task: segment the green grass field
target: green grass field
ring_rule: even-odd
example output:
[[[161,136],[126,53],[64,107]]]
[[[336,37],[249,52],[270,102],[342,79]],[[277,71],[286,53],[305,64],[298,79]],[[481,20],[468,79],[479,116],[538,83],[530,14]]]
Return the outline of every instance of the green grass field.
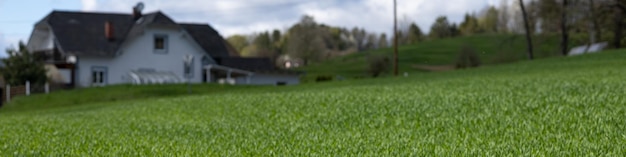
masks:
[[[469,46],[473,48],[479,56],[483,65],[492,65],[527,60],[526,40],[523,35],[484,34],[482,35],[468,36],[437,40],[427,41],[412,45],[404,45],[399,48],[399,71],[402,73],[406,72],[411,73],[422,73],[426,71],[418,69],[411,67],[414,65],[454,65],[461,49],[465,46]],[[342,76],[347,79],[369,77],[367,72],[368,64],[368,57],[372,55],[382,55],[392,58],[393,48],[386,48],[362,52],[332,59],[300,68],[299,70],[306,71],[308,75],[302,78],[304,82],[313,82],[317,76]],[[545,58],[549,57],[560,56],[560,49],[558,46],[560,42],[560,36],[556,35],[541,35],[533,37],[534,49],[536,58]],[[572,40],[570,47],[583,44],[583,41]]]
[[[184,86],[122,86],[72,91],[18,98],[0,110],[0,156],[229,156],[605,156],[622,156],[626,155],[626,73],[626,49],[568,58],[562,57],[473,69],[415,75],[407,77],[354,80],[286,87],[232,87],[212,85],[194,86],[198,94],[185,96]]]

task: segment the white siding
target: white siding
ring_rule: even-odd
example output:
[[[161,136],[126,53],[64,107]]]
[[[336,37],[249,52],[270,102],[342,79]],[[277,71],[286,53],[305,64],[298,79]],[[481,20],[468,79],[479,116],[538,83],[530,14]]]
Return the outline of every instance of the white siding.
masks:
[[[41,27],[36,27],[34,28],[31,36],[27,44],[28,49],[32,51],[48,50],[52,50],[53,48],[54,39],[54,35],[50,29],[46,26],[39,26]]]
[[[107,73],[106,81],[107,85],[118,84],[128,83],[127,77],[129,72],[133,70],[144,69],[153,69],[157,71],[167,71],[172,72],[179,76],[181,79],[185,79],[184,74],[184,67],[183,56],[189,54],[194,56],[193,78],[190,81],[194,83],[198,83],[202,82],[202,77],[201,58],[208,55],[194,42],[192,38],[182,31],[171,29],[160,29],[152,28],[146,30],[142,35],[134,39],[127,41],[120,51],[120,55],[113,58],[101,57],[90,57],[82,56],[78,58],[78,73],[77,78],[79,86],[86,87],[91,86],[91,71],[92,67],[107,67]],[[153,44],[155,35],[167,35],[167,53],[155,53]]]

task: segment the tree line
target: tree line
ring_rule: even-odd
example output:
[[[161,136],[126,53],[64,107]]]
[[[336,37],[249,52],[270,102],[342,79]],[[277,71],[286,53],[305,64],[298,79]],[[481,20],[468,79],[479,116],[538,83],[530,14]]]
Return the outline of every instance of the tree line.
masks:
[[[578,43],[593,43],[609,41],[612,48],[621,48],[626,41],[623,36],[624,23],[626,18],[626,1],[620,0],[522,0],[512,1],[502,0],[499,6],[489,6],[477,12],[470,12],[466,14],[461,22],[457,24],[448,20],[446,16],[438,16],[431,26],[428,33],[423,32],[421,28],[413,21],[406,17],[399,21],[399,29],[397,33],[399,45],[414,44],[428,40],[483,34],[527,34],[529,46],[529,57],[532,58],[532,52],[531,37],[539,34],[561,34],[561,51],[565,56],[572,45],[568,45],[572,40]],[[284,31],[276,30],[257,33],[250,35],[234,35],[227,38],[230,44],[239,51],[241,56],[248,57],[269,57],[276,61],[285,56],[301,59],[304,65],[347,54],[392,46],[391,39],[395,36],[382,33],[371,32],[357,27],[351,29],[331,26],[316,22],[313,16],[304,15],[300,21]]]

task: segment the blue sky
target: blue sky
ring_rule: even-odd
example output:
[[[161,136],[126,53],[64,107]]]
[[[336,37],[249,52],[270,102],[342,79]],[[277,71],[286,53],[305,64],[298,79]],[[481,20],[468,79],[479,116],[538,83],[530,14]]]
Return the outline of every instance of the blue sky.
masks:
[[[209,23],[225,36],[236,34],[248,34],[264,30],[275,29],[283,30],[296,23],[303,14],[313,15],[318,22],[340,27],[361,27],[373,32],[382,33],[390,33],[393,25],[392,0],[387,0],[143,0],[146,7],[145,12],[160,10],[178,22]],[[132,7],[139,1],[135,0],[0,0],[0,51],[0,57],[6,56],[5,49],[11,46],[15,46],[19,40],[26,42],[35,23],[53,10],[62,10],[130,13]],[[494,5],[498,2],[512,0],[441,0],[437,1],[427,0],[398,0],[398,14],[403,21],[415,21],[423,30],[427,30],[438,15],[447,15],[452,22],[459,22],[466,12],[477,12],[489,5]]]
[[[4,51],[8,46],[12,45],[16,46],[18,41],[21,40],[25,42],[29,36],[35,22],[39,20],[54,9],[73,10],[80,10],[82,6],[80,2],[75,0],[0,0],[0,50],[2,50],[1,56],[6,56]]]

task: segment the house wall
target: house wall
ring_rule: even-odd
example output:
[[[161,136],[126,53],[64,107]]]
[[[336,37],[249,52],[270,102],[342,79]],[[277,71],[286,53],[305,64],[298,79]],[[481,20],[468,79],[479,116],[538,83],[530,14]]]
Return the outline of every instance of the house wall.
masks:
[[[91,72],[93,67],[103,67],[107,69],[107,75],[105,81],[107,85],[129,83],[129,79],[128,75],[132,70],[145,69],[152,69],[158,71],[164,71],[173,72],[182,79],[186,80],[184,76],[184,64],[183,57],[188,54],[194,55],[193,76],[190,80],[193,84],[202,82],[202,77],[201,58],[208,55],[194,42],[192,38],[183,31],[178,29],[156,28],[147,28],[143,34],[134,39],[131,39],[124,44],[116,57],[98,57],[78,56],[78,71],[77,78],[79,86],[84,87],[92,86],[91,84],[92,76]],[[153,44],[155,35],[167,35],[168,44],[167,46],[167,53],[155,53]],[[216,62],[211,58],[211,64]]]
[[[283,82],[287,84],[285,85],[296,85],[300,83],[300,79],[298,75],[280,74],[270,74],[256,73],[251,77],[250,81],[250,85],[277,85],[278,82]],[[236,84],[246,84],[246,77],[239,77],[234,80],[236,80]]]

